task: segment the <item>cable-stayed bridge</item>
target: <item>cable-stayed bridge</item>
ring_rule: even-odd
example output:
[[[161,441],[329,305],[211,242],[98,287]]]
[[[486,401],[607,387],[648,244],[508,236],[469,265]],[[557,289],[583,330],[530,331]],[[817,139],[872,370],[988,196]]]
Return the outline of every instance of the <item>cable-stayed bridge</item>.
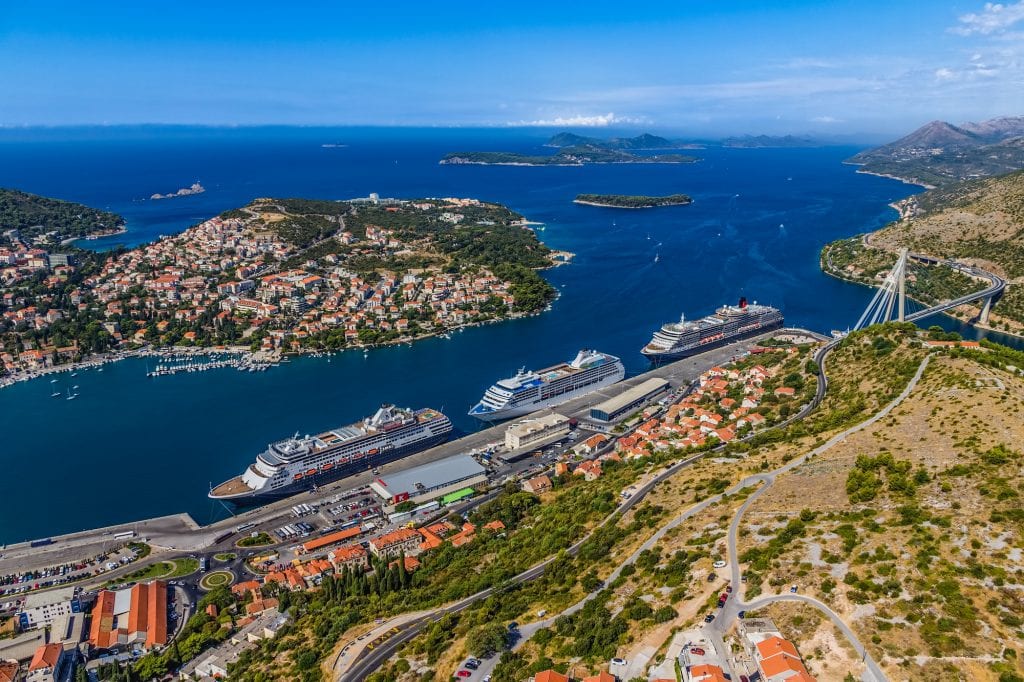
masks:
[[[1004,278],[976,267],[948,259],[940,259],[920,254],[914,254],[903,248],[896,263],[883,280],[871,301],[853,328],[857,329],[892,320],[914,322],[970,302],[984,301],[978,321],[984,324],[988,322],[991,306],[1002,294],[1006,284]],[[974,279],[989,281],[987,288],[957,298],[941,302],[921,310],[908,312],[906,302],[906,272],[909,261],[915,261],[930,266],[943,265]]]

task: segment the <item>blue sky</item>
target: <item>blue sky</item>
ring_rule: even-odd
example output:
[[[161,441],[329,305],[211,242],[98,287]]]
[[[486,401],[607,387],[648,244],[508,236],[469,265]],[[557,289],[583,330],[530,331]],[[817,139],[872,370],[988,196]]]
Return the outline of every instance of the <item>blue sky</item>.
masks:
[[[0,19],[0,126],[139,123],[499,126],[518,124],[632,127],[699,134],[815,132],[834,135],[903,132],[937,117],[955,122],[1024,113],[1024,1],[993,5],[973,0],[945,1],[717,2],[578,3],[582,9],[545,2],[350,3],[346,2],[45,2],[7,2]]]

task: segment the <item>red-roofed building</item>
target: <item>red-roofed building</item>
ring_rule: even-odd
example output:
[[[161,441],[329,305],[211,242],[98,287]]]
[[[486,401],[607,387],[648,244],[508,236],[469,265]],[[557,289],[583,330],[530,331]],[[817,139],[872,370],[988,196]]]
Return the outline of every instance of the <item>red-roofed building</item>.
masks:
[[[727,682],[727,679],[719,666],[708,664],[700,664],[692,667],[689,672],[691,682]]]
[[[534,682],[570,682],[570,678],[565,675],[549,669],[538,673],[534,676]]]
[[[101,591],[93,608],[89,642],[94,648],[110,648],[139,644],[148,649],[164,645],[168,642],[167,616],[167,584],[163,581],[153,581],[149,583],[135,585],[129,590]]]
[[[763,678],[767,682],[814,682],[814,678],[810,676],[803,664],[795,645],[788,641],[777,636],[771,636],[756,643],[757,662]]]
[[[0,682],[18,682],[22,679],[20,673],[20,667],[17,661],[13,660],[0,660]]]
[[[408,555],[414,555],[419,552],[419,548],[422,538],[421,534],[415,530],[406,528],[399,529],[370,540],[370,548],[374,555],[385,558],[392,558],[404,553]]]
[[[46,682],[64,680],[69,673],[69,667],[73,664],[70,656],[66,656],[62,644],[55,642],[40,646],[35,652],[29,665],[29,679],[35,682]]]

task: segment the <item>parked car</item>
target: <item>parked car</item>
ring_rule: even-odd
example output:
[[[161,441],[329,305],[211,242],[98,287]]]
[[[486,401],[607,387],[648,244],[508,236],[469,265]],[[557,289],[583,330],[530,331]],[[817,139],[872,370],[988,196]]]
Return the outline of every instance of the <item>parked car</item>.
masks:
[[[798,586],[795,584],[793,584],[790,589],[791,594],[792,593],[796,593],[798,590]]]
[[[718,560],[713,563],[713,567],[717,569],[719,569],[723,568],[728,564],[724,561],[722,560]]]
[[[471,676],[472,674],[473,673],[469,670],[464,669],[460,670],[456,673],[457,677],[463,678],[467,678]]]
[[[704,622],[707,623],[711,623],[714,619],[715,618],[714,614],[709,614],[705,615]]]
[[[611,659],[611,663],[614,665],[624,666],[628,662],[624,659],[619,657],[616,657]]]

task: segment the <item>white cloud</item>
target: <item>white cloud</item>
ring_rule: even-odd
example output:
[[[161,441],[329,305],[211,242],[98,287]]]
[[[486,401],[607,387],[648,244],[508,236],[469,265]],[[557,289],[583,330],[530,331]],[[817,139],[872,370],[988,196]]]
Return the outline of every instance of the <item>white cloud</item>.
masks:
[[[561,116],[549,119],[543,119],[528,121],[509,122],[508,126],[560,127],[605,127],[615,124],[625,124],[644,123],[642,119],[618,116],[613,113],[609,113],[601,115],[583,115]]]
[[[950,69],[943,67],[936,70],[934,74],[936,79],[940,81],[944,81],[954,79],[957,74]]]
[[[992,3],[986,3],[981,12],[964,14],[958,18],[960,25],[949,30],[961,35],[968,35],[979,34],[986,35],[1002,33],[1024,19],[1024,0],[1012,4]]]
[[[829,124],[842,123],[845,121],[843,119],[839,119],[832,116],[826,115],[821,116],[817,116],[810,119],[813,122],[818,123]]]

